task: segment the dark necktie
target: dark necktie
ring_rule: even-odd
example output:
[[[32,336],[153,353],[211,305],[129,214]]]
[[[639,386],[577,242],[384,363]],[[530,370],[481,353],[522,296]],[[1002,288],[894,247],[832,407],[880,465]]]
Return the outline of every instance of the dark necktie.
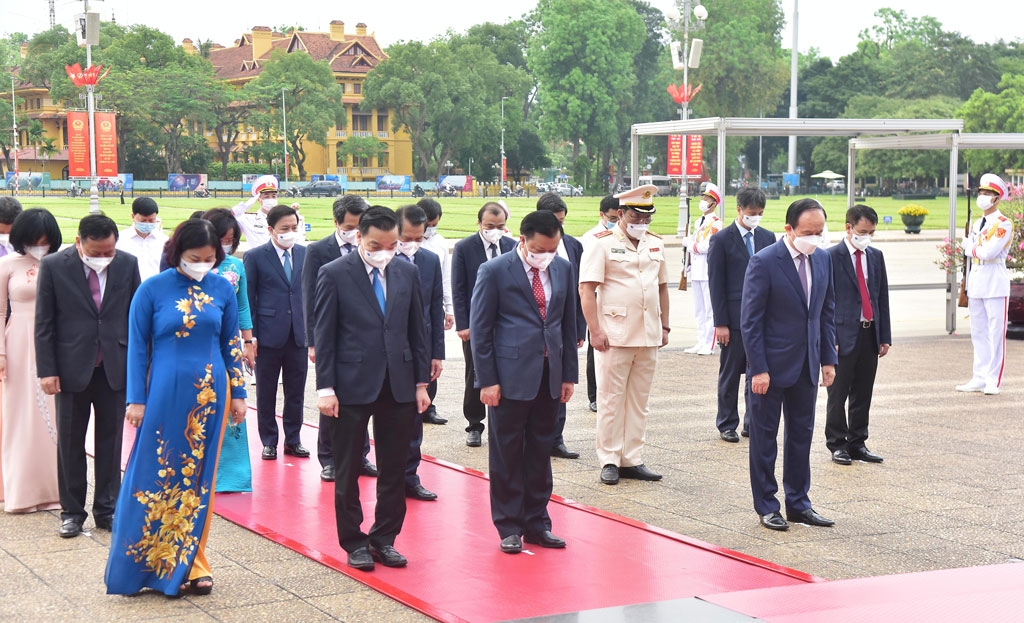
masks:
[[[404,258],[407,261],[412,264],[415,264],[413,255],[411,256],[407,255],[403,253],[399,255]]]
[[[355,247],[350,243],[346,243],[341,247],[342,251],[341,256],[345,256],[353,251]]]
[[[978,230],[979,234],[984,230],[986,223],[987,217],[985,216],[984,215],[981,219]]]
[[[290,285],[292,281],[292,264],[289,250],[285,250],[284,253],[283,266],[286,279]]]
[[[754,254],[753,233],[749,231],[744,236],[746,246],[749,256],[753,256]]]
[[[806,262],[808,257],[804,254],[799,254],[797,257],[799,264],[798,272],[808,306],[810,305],[810,295],[808,278]]]
[[[495,243],[491,243],[489,247],[489,259],[494,259],[497,255],[497,247]]]
[[[855,252],[855,259],[856,273],[861,301],[862,315],[865,321],[873,321],[873,312],[869,294],[867,288],[865,275],[861,260],[863,253],[860,249]]]
[[[382,314],[386,313],[386,304],[384,292],[382,284],[379,278],[379,270],[375,267],[373,267],[371,272],[372,276],[372,286],[378,302]]]
[[[102,299],[100,285],[97,272],[95,270],[89,269],[87,280],[92,298],[98,312],[100,311]],[[95,364],[98,367],[102,362],[102,346],[98,346],[97,354]]]

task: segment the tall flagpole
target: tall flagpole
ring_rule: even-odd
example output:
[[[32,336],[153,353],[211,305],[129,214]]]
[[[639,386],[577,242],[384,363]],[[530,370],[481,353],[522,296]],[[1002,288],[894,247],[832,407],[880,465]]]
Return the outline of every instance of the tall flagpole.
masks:
[[[795,120],[798,116],[797,100],[798,78],[798,0],[794,0],[793,25],[793,40],[791,58],[791,74],[789,118]],[[791,174],[796,173],[797,147],[797,136],[789,136],[789,143],[788,165],[787,172]]]
[[[11,82],[12,104],[12,125],[13,139],[14,161],[14,194],[18,196],[20,183],[19,158],[18,132],[16,115],[15,92],[15,80],[12,75]]]

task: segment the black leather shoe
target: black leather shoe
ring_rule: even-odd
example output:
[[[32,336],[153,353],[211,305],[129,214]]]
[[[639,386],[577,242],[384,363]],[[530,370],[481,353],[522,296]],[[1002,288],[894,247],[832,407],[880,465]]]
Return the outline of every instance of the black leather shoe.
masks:
[[[433,501],[438,498],[437,494],[428,490],[420,484],[418,484],[413,487],[406,487],[405,492],[407,498],[411,498],[423,501]]]
[[[437,415],[436,411],[429,410],[423,413],[422,418],[423,422],[436,425],[443,425],[447,423],[448,419],[441,417]]]
[[[591,401],[589,407],[592,412],[597,412],[598,408],[597,402],[595,401]]]
[[[544,531],[537,534],[527,534],[523,536],[523,540],[528,543],[540,545],[541,547],[559,549],[566,547],[566,542],[549,531]]]
[[[727,442],[734,443],[738,443],[740,438],[739,437],[735,430],[727,430],[720,433],[721,439]]]
[[[360,474],[365,476],[377,478],[379,474],[379,471],[375,465],[364,459],[361,469]]]
[[[834,521],[823,517],[817,513],[811,508],[801,512],[787,510],[787,518],[790,522],[807,524],[808,525],[822,527],[830,527],[834,526]]]
[[[325,482],[334,482],[336,477],[335,469],[332,465],[328,465],[323,468],[320,475],[320,479]]]
[[[373,560],[377,561],[387,567],[406,567],[408,560],[402,555],[391,545],[384,545],[377,547],[371,545],[369,549]]]
[[[740,435],[745,438],[749,438],[749,430],[748,428],[745,424],[740,431]]]
[[[82,524],[73,519],[64,519],[59,530],[59,534],[61,538],[70,538],[75,537],[82,533]]]
[[[94,520],[96,528],[102,530],[108,531],[112,531],[112,525],[113,521],[112,517],[95,517]]]
[[[607,485],[615,485],[619,483],[620,476],[618,467],[612,464],[608,464],[603,467],[600,474],[600,478],[601,482]]]
[[[838,464],[843,465],[852,465],[852,460],[850,454],[844,450],[840,449],[832,452],[832,461]]]
[[[634,479],[648,481],[658,481],[662,479],[662,475],[655,473],[642,464],[635,466],[619,468],[619,475],[621,478]]]
[[[276,460],[277,456],[277,450],[275,446],[264,446],[261,456],[263,460]]]
[[[469,431],[467,434],[467,438],[466,445],[470,447],[480,447],[482,443],[482,435],[480,431]]]
[[[373,558],[368,547],[361,547],[348,554],[347,563],[350,567],[365,571],[372,571],[375,566]]]
[[[503,538],[500,544],[501,551],[510,554],[519,554],[522,550],[522,542],[519,535],[510,535],[510,536]]]
[[[760,516],[760,521],[761,525],[771,530],[781,531],[785,531],[789,529],[789,525],[779,512],[773,512]]]
[[[300,444],[291,445],[285,444],[284,447],[284,454],[294,456],[300,458],[308,458],[310,454],[309,450],[304,447]]]
[[[564,443],[563,444],[559,444],[554,447],[551,452],[551,456],[554,457],[568,459],[578,459],[580,455],[578,452],[572,451],[567,448]]]
[[[882,463],[884,459],[880,456],[870,451],[865,447],[858,449],[852,449],[849,451],[849,455],[852,460],[857,460],[872,463]]]

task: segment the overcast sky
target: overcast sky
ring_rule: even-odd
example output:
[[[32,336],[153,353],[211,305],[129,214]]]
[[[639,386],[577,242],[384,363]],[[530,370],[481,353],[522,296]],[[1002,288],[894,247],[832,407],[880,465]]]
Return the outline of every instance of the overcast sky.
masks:
[[[168,33],[179,42],[186,37],[196,41],[209,39],[227,46],[254,25],[273,27],[296,24],[315,31],[326,31],[331,20],[341,19],[350,33],[358,22],[365,22],[384,47],[399,40],[428,40],[449,30],[462,31],[475,24],[490,21],[500,23],[519,16],[533,8],[537,0],[504,0],[500,2],[481,2],[477,0],[443,0],[431,3],[420,0],[383,0],[342,4],[315,0],[265,1],[183,0],[156,2],[149,0],[91,0],[91,10],[100,12],[103,20],[110,20],[112,11],[120,24],[144,23]],[[975,0],[969,3],[950,0],[805,0],[800,3],[798,48],[804,53],[813,46],[835,61],[854,50],[859,32],[875,23],[874,12],[883,6],[905,11],[912,17],[930,15],[937,18],[947,30],[958,31],[977,42],[1018,39],[1024,35],[1024,4],[1018,0]],[[0,33],[25,32],[31,35],[50,27],[47,0],[0,0]],[[83,11],[83,1],[56,0],[56,22],[71,27],[74,14]],[[782,0],[787,19],[782,45],[792,47],[792,15],[794,0]],[[674,0],[650,0],[654,6],[666,11]],[[715,19],[715,0],[705,0],[711,19]]]

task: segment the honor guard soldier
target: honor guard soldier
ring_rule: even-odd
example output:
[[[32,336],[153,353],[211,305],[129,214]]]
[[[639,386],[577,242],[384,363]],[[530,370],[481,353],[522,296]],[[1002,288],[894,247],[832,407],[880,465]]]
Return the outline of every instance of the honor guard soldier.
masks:
[[[598,406],[596,441],[598,459],[602,465],[601,482],[610,485],[618,484],[619,477],[655,481],[662,477],[643,465],[642,454],[649,410],[648,401],[659,350],[668,340],[669,302],[664,244],[660,236],[648,230],[654,212],[653,197],[658,193],[655,185],[645,185],[616,195],[619,202],[619,220],[616,226],[595,236],[584,249],[579,277],[581,301],[595,350]]]
[[[1010,276],[1005,264],[1013,236],[1013,223],[999,211],[999,204],[1008,196],[1008,188],[1004,181],[996,175],[989,173],[981,177],[977,205],[984,213],[972,226],[970,236],[963,239],[962,244],[966,259],[970,264],[967,280],[967,291],[971,324],[971,334],[974,351],[973,376],[969,382],[955,387],[960,392],[982,392],[987,395],[999,394],[1004,365],[1004,346],[1007,327],[1007,309],[1010,286]]]
[[[697,331],[697,339],[695,345],[684,350],[687,354],[710,355],[714,353],[715,337],[715,326],[709,285],[708,256],[711,236],[723,229],[723,223],[716,212],[723,203],[723,194],[715,184],[708,182],[702,194],[699,206],[702,214],[697,222],[693,235],[684,238],[683,245],[690,252],[689,283],[693,284],[694,308]]]

